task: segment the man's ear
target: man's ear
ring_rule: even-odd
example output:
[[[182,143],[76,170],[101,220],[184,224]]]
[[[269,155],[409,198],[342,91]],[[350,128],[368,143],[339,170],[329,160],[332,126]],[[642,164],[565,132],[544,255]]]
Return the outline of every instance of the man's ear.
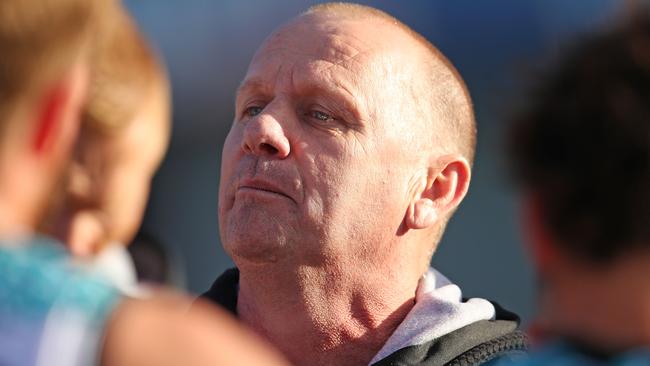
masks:
[[[469,164],[465,158],[458,156],[445,156],[438,159],[435,166],[429,167],[426,174],[419,179],[419,187],[408,208],[405,223],[409,229],[423,229],[431,227],[458,206],[466,194],[469,186],[471,172]]]

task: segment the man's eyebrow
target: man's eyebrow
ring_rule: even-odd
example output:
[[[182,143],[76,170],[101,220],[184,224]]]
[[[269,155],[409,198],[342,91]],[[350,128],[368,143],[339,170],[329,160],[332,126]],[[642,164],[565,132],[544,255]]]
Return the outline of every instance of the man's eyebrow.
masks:
[[[237,95],[245,92],[258,91],[265,92],[268,90],[268,86],[261,80],[257,78],[249,79],[243,80],[237,89]]]

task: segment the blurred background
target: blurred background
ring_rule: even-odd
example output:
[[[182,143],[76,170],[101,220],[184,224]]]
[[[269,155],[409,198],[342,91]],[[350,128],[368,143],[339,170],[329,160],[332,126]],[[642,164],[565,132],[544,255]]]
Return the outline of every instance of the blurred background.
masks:
[[[360,1],[388,12],[428,38],[454,63],[466,81],[474,100],[479,131],[477,155],[470,192],[449,226],[433,262],[434,266],[463,288],[465,296],[489,298],[519,313],[526,322],[534,312],[534,278],[522,241],[519,206],[516,193],[509,182],[501,143],[508,118],[526,99],[525,90],[529,86],[533,72],[583,35],[616,22],[634,9],[635,2],[619,0],[568,1],[564,0],[454,0],[387,1]],[[166,61],[173,87],[174,122],[172,143],[166,158],[154,181],[151,197],[142,230],[160,241],[172,257],[175,284],[193,293],[207,290],[215,277],[233,264],[220,247],[217,220],[217,203],[221,148],[232,120],[235,89],[244,75],[249,61],[257,47],[272,30],[316,2],[299,0],[281,1],[253,0],[183,0],[125,0],[127,6]]]

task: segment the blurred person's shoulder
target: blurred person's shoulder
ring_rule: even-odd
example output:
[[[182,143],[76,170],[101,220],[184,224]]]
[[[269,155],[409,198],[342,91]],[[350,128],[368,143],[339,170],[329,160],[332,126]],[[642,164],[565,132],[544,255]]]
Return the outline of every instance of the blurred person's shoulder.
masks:
[[[162,288],[147,298],[133,298],[126,296],[106,278],[93,273],[88,267],[78,265],[61,244],[45,237],[33,237],[9,242],[0,240],[0,335],[0,366],[35,365],[62,366],[103,365],[136,366],[195,365],[287,365],[282,356],[253,334],[242,327],[222,310],[199,301],[192,306],[191,298]]]
[[[505,360],[498,362],[490,366],[541,366],[548,365],[581,366],[585,365],[598,366],[612,365],[619,366],[635,366],[650,365],[650,348],[639,348],[615,354],[604,353],[599,350],[586,347],[566,341],[555,341],[542,346],[535,350],[531,351],[529,355],[515,359]]]

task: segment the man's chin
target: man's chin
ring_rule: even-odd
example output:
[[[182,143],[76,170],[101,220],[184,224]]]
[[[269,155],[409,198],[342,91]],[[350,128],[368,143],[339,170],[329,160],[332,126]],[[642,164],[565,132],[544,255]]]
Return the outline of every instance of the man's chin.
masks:
[[[228,244],[224,243],[223,247],[226,252],[232,259],[239,268],[241,265],[252,264],[273,264],[278,262],[283,257],[285,245],[277,242],[273,243],[261,240],[252,242],[248,240],[244,241],[239,241]]]

